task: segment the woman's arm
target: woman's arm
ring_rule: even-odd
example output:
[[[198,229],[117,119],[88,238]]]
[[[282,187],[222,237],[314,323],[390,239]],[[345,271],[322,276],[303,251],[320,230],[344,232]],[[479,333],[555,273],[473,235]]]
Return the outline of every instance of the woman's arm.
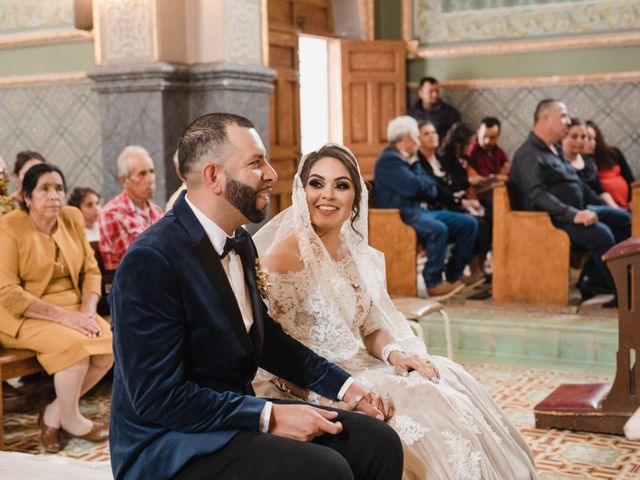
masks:
[[[416,370],[425,378],[437,382],[440,377],[437,367],[427,360],[421,358],[416,355],[408,355],[389,333],[384,329],[379,329],[363,337],[363,342],[367,350],[370,354],[395,367],[395,371],[397,375],[406,376],[411,371]]]
[[[601,199],[605,202],[607,206],[614,208],[620,208],[613,198],[610,193],[606,192],[604,192],[599,195]]]
[[[70,311],[51,303],[35,298],[23,313],[24,317],[39,319],[54,322],[75,330],[91,338],[101,335],[102,332],[95,319],[95,314],[89,316],[87,313]]]

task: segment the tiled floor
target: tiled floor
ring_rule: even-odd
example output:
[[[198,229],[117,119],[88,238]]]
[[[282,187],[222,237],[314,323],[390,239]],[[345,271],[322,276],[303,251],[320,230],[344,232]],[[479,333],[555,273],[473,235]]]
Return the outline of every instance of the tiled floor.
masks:
[[[542,430],[534,428],[533,406],[561,383],[595,382],[611,380],[611,374],[587,367],[578,369],[574,368],[531,367],[520,364],[508,364],[504,361],[484,363],[478,358],[467,356],[463,362],[467,369],[481,381],[522,432],[532,448],[541,480],[588,479],[621,479],[625,480],[640,479],[640,442],[633,442],[617,436],[553,430]],[[38,443],[35,412],[5,415],[5,432],[8,450],[38,454],[42,453]],[[58,455],[87,460],[109,460],[109,450],[106,442],[98,444],[76,439],[69,442],[64,450]],[[109,383],[99,386],[82,404],[83,411],[89,415],[105,416],[109,406]]]

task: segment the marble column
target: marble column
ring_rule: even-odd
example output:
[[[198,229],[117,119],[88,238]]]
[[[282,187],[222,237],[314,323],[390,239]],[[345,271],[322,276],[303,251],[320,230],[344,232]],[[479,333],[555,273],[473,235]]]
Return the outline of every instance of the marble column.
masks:
[[[94,0],[94,22],[97,30],[96,53],[97,67],[88,73],[94,84],[100,103],[104,166],[104,199],[109,199],[120,191],[117,175],[116,157],[125,146],[135,144],[145,147],[154,159],[157,175],[156,202],[163,206],[165,201],[179,185],[172,160],[180,136],[188,124],[199,116],[211,112],[222,111],[240,114],[253,121],[266,145],[268,141],[269,99],[275,72],[263,65],[263,3],[259,0]]]

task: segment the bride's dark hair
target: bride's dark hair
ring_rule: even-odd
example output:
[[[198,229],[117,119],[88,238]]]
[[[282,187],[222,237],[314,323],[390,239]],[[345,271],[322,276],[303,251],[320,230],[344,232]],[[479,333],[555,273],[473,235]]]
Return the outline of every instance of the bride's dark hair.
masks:
[[[303,158],[304,163],[300,172],[300,177],[303,185],[306,185],[311,168],[316,162],[325,157],[331,157],[341,162],[345,167],[349,174],[355,190],[355,197],[350,220],[352,229],[359,235],[362,236],[354,227],[354,222],[360,217],[360,203],[362,196],[362,188],[357,161],[351,152],[345,147],[335,144],[328,144],[315,151],[311,152]]]

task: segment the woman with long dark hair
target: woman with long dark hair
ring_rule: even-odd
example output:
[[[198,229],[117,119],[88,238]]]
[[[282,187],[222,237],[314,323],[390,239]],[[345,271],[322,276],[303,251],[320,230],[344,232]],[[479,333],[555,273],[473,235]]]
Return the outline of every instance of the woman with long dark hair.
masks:
[[[635,180],[632,172],[623,154],[618,148],[608,145],[600,129],[592,120],[586,122],[588,136],[587,147],[585,154],[591,155],[598,171],[598,175],[603,188],[609,193],[618,205],[628,209],[631,198],[631,184]],[[595,140],[595,146],[591,139]]]

